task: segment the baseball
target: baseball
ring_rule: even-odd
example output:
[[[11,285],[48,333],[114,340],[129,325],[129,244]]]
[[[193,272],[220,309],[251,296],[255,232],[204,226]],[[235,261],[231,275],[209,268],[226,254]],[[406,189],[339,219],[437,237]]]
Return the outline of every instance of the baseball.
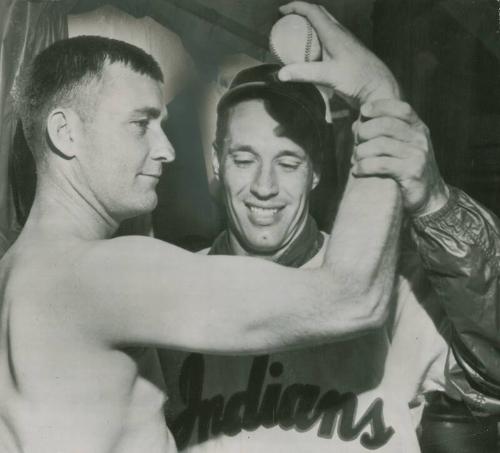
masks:
[[[322,53],[321,45],[315,30],[307,19],[302,16],[294,14],[290,14],[283,17],[275,23],[270,32],[269,46],[272,53],[282,64],[298,63],[302,62],[317,61],[321,59]]]

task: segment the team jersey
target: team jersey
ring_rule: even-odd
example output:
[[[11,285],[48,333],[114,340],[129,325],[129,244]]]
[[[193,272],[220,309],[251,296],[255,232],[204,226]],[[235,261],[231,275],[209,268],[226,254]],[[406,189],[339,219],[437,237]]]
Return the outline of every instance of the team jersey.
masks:
[[[419,451],[412,412],[408,403],[417,404],[419,395],[427,391],[444,389],[443,370],[448,349],[437,313],[432,313],[433,304],[429,303],[429,289],[416,268],[406,265],[397,279],[393,293],[393,311],[384,327],[357,338],[323,345],[258,356],[228,356],[164,351],[162,357],[169,396],[167,418],[180,450],[192,453],[315,452],[350,452],[410,453]],[[303,267],[313,268],[321,266],[326,245]],[[412,273],[411,282],[405,275]]]

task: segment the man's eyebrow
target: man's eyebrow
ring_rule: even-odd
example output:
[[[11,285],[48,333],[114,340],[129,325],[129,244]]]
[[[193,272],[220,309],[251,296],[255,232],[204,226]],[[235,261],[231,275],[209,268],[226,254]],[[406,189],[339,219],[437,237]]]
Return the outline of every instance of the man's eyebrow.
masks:
[[[239,152],[249,152],[255,154],[254,148],[252,146],[248,145],[241,144],[235,143],[228,148],[228,152],[229,154]]]
[[[144,108],[140,108],[133,110],[133,114],[144,115],[148,117],[150,119],[155,119],[161,116],[161,112],[162,111],[157,108],[153,107],[142,107]]]
[[[288,150],[284,150],[280,152],[279,152],[277,157],[292,157],[297,158],[303,160],[305,157],[305,153],[304,153],[300,151]]]
[[[168,116],[166,109],[165,108],[165,112],[154,107],[143,107],[145,108],[140,108],[133,110],[132,115],[145,116],[149,119],[155,119],[160,118],[161,127],[165,129]]]

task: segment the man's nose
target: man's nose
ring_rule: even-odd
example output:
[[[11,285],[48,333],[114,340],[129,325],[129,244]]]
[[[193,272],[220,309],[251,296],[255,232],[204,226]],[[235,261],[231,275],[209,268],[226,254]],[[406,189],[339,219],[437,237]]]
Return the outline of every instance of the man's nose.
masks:
[[[175,160],[175,151],[172,145],[167,136],[161,128],[155,136],[152,145],[152,150],[151,154],[153,159],[162,161],[164,163],[169,163]]]
[[[277,195],[279,191],[279,187],[277,181],[275,171],[272,165],[261,165],[257,171],[253,179],[250,189],[252,194],[257,197],[263,199],[267,199]]]

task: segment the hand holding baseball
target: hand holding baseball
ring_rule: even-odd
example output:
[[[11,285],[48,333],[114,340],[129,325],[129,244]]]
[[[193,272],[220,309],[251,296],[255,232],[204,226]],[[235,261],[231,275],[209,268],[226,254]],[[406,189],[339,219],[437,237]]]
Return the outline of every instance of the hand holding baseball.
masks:
[[[296,14],[305,17],[312,25],[316,31],[322,46],[322,55],[323,61],[315,62],[292,63],[282,68],[279,74],[280,79],[284,81],[305,81],[331,87],[349,102],[359,107],[363,103],[381,99],[400,98],[399,88],[397,83],[389,69],[371,51],[366,48],[327,11],[324,7],[299,1],[295,1],[279,8],[283,14]]]

